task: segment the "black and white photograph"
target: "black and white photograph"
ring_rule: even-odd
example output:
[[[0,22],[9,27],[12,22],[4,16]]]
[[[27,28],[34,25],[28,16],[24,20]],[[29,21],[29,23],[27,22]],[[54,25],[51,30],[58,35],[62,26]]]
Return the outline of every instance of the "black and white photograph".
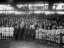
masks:
[[[0,0],[0,48],[64,48],[64,1],[62,0]]]

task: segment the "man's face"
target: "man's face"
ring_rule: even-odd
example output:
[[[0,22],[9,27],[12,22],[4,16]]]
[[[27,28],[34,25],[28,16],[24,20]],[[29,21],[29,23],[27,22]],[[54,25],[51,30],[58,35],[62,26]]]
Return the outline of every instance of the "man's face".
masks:
[[[16,26],[15,27],[16,29]]]
[[[50,29],[50,27],[47,28]]]

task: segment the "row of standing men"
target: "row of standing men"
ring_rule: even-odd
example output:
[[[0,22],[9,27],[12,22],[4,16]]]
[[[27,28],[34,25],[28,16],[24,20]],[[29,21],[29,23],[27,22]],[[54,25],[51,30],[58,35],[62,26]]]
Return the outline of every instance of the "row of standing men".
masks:
[[[36,36],[35,32],[35,28],[29,28],[29,26],[25,26],[21,28],[22,27],[19,27],[15,26],[14,31],[15,40],[19,40],[17,39],[21,40],[25,39],[23,40],[35,40],[35,34]]]

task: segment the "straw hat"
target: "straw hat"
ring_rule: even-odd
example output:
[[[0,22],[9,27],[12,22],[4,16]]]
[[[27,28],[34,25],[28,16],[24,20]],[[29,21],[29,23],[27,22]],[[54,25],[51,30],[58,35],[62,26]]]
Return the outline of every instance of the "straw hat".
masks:
[[[59,29],[62,29],[63,27],[64,26],[59,26]]]

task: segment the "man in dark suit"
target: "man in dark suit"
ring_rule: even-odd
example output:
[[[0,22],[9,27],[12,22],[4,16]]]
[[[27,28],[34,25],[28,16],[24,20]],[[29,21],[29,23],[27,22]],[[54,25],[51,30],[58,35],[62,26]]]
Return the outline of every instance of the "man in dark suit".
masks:
[[[25,31],[24,26],[20,27],[19,30],[20,40],[23,40],[23,36]]]
[[[14,26],[14,40],[17,40],[18,37],[17,26]]]
[[[28,27],[29,26],[25,25],[25,29],[24,36],[24,40],[27,40],[28,38]]]

